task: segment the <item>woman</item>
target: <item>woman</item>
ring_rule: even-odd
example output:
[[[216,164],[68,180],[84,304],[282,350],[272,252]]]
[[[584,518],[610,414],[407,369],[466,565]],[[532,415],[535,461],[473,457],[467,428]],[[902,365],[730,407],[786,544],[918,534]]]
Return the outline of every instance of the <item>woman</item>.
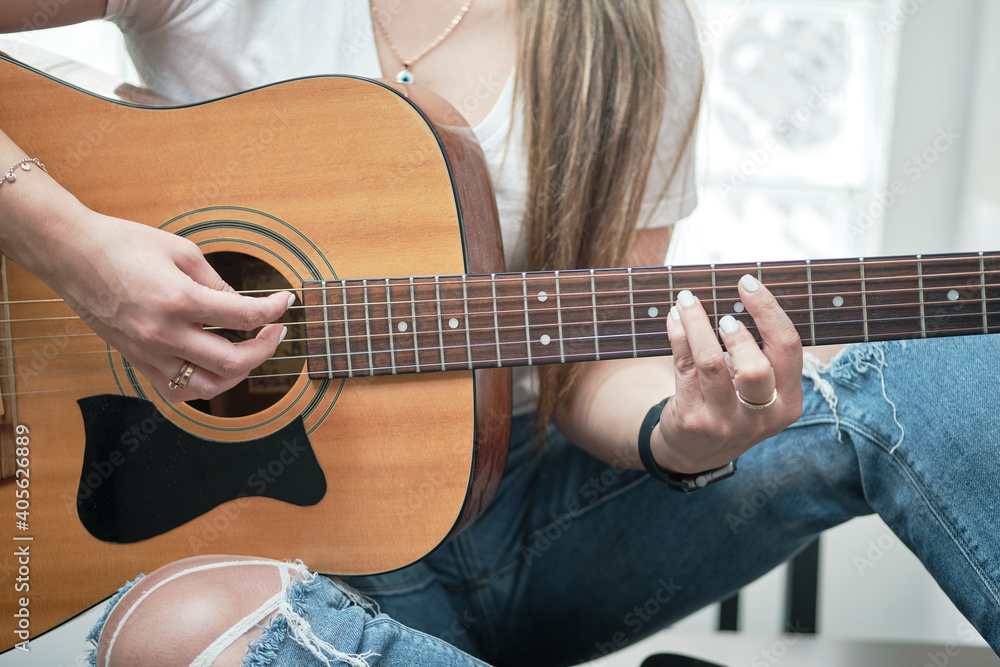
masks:
[[[765,286],[748,276],[738,284],[742,300],[765,340],[763,352],[735,319],[721,321],[721,346],[700,303],[684,292],[665,320],[674,357],[549,367],[517,378],[514,432],[504,482],[492,506],[476,524],[431,556],[405,570],[349,582],[389,615],[371,618],[364,600],[295,566],[221,557],[174,563],[145,578],[113,605],[99,641],[98,664],[241,664],[249,641],[257,640],[244,664],[323,664],[336,658],[352,664],[481,664],[568,664],[604,654],[725,596],[782,562],[820,531],[854,516],[877,510],[924,562],[995,649],[999,648],[997,546],[984,520],[996,500],[991,474],[996,472],[995,382],[974,359],[998,352],[995,338],[851,348],[821,375],[812,363],[804,380],[801,342]],[[304,3],[296,13],[275,2],[93,0],[66,7],[57,18],[66,22],[106,16],[121,26],[140,72],[159,91],[184,101],[214,97],[274,80],[325,72],[413,77],[463,111],[484,145],[498,197],[509,270],[656,264],[665,254],[672,224],[693,208],[690,153],[702,76],[691,17],[680,0],[617,3],[597,0],[563,3],[478,1]],[[224,391],[274,352],[281,327],[266,327],[255,340],[233,346],[201,331],[201,322],[246,329],[273,320],[289,305],[287,292],[251,302],[230,294],[192,246],[172,236],[87,211],[38,171],[0,189],[6,252],[44,279],[159,388],[181,401]],[[717,469],[721,478],[739,456],[741,472],[688,497],[663,485]],[[118,288],[152,273],[161,287],[137,304]],[[732,524],[743,500],[765,488],[769,499],[745,524]],[[0,12],[0,26],[14,27],[32,2],[13,2]],[[59,255],[66,229],[87,240],[85,252]],[[28,157],[7,141],[0,146],[3,165]],[[942,377],[963,377],[967,386],[939,389]],[[551,425],[544,448],[536,447],[537,426]],[[271,617],[268,633],[252,626]]]

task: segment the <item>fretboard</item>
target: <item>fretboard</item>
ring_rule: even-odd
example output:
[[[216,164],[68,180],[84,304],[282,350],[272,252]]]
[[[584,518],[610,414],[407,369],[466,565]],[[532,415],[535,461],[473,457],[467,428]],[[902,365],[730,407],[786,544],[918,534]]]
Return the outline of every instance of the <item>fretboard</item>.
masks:
[[[715,326],[725,314],[739,318],[760,342],[759,333],[741,303],[736,283],[745,274],[755,275],[775,294],[806,346],[992,333],[1000,332],[1000,253],[690,266],[536,272],[314,282],[303,284],[309,376],[314,379],[562,363],[671,354],[665,319],[679,292],[688,289],[700,299]]]

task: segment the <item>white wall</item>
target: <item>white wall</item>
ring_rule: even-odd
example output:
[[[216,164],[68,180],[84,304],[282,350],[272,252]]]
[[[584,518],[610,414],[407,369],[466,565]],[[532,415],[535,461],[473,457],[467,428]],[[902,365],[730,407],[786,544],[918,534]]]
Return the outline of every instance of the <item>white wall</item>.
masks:
[[[1000,125],[997,121],[1000,107],[1000,42],[997,38],[1000,30],[1000,1],[983,2],[979,24],[978,57],[973,64],[973,90],[970,96],[970,143],[965,164],[965,179],[961,204],[962,208],[961,227],[956,249],[974,251],[1000,249],[1000,145]]]
[[[997,94],[997,2],[981,0],[927,0],[903,25],[896,105],[896,120],[889,166],[890,179],[903,181],[908,191],[890,207],[885,217],[884,248],[887,254],[949,252],[961,249],[989,250],[993,247],[980,247],[973,226],[965,222],[966,211],[972,212],[982,202],[996,201],[997,152],[979,144],[991,133],[996,146],[996,130],[989,127],[996,118],[996,107],[986,107]],[[950,130],[961,137],[943,153],[933,146],[940,133]],[[992,177],[992,194],[988,185]]]

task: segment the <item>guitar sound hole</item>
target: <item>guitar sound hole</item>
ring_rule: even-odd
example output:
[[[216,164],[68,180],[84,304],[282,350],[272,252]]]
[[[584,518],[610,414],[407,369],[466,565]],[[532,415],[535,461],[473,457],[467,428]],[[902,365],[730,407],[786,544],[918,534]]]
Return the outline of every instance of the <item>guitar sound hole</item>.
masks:
[[[274,357],[252,371],[247,379],[226,392],[210,400],[192,400],[187,403],[199,411],[218,417],[239,417],[255,414],[278,402],[291,388],[302,371],[306,352],[302,334],[303,311],[293,308],[286,312],[278,321],[288,326],[288,333],[284,342],[280,344]],[[292,289],[290,285],[280,273],[263,261],[251,256],[232,252],[216,252],[205,255],[207,260],[226,282],[238,292],[252,296],[263,295],[276,291]],[[253,338],[261,329],[246,332],[209,328],[215,333],[235,342]]]

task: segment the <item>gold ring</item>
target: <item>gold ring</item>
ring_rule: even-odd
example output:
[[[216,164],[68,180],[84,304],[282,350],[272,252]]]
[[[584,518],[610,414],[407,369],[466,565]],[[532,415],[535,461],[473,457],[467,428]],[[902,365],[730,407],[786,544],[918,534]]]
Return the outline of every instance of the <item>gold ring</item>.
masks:
[[[187,385],[193,373],[195,367],[193,363],[186,361],[178,373],[168,384],[169,389],[173,390],[180,389],[184,389]]]
[[[738,390],[736,390],[736,397],[741,404],[748,409],[753,410],[764,410],[772,406],[777,401],[777,391],[775,388],[768,400],[762,403],[755,403],[747,400],[741,396]]]

